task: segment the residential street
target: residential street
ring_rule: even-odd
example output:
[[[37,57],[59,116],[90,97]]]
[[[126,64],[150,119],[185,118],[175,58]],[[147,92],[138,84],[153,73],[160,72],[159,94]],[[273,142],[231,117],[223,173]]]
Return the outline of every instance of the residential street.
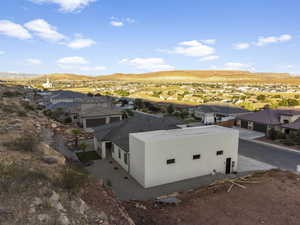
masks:
[[[245,140],[240,139],[239,144],[239,153],[242,155],[270,164],[282,169],[286,169],[294,171],[296,171],[297,164],[298,165],[300,165],[300,153],[291,152],[277,148],[260,144]]]

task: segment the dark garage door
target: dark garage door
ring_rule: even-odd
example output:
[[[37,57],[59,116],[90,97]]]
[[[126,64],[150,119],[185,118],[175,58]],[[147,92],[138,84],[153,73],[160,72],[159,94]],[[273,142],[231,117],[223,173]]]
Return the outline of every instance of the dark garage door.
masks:
[[[267,125],[256,123],[254,123],[254,125],[253,129],[256,131],[257,131],[261,132],[266,133],[267,129]]]
[[[86,122],[86,127],[94,127],[106,124],[106,119],[104,118],[101,118],[97,119],[87,119]]]
[[[248,121],[242,120],[241,121],[241,128],[249,129],[248,128]]]
[[[120,121],[120,117],[110,117],[110,121],[111,123],[114,122]]]

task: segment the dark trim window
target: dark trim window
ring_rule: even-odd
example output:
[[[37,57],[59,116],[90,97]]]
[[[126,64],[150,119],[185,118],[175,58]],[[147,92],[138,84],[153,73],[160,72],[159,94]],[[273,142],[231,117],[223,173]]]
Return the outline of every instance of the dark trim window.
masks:
[[[196,160],[201,158],[201,155],[200,154],[196,154],[194,155],[193,156],[193,160]]]
[[[118,156],[121,160],[121,151],[122,150],[118,149]]]
[[[216,154],[217,155],[223,155],[223,150],[219,150],[221,151],[217,151]]]
[[[175,159],[169,159],[165,162],[168,164],[174,164],[175,163]]]
[[[124,162],[127,166],[128,162],[128,153],[124,153]]]

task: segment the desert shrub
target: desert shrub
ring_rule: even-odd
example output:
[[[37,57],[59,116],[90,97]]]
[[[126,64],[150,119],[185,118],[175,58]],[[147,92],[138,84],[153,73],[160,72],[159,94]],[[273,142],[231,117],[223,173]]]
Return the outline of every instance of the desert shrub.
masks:
[[[18,137],[14,140],[10,142],[6,142],[4,145],[7,147],[12,149],[13,150],[19,151],[32,152],[36,150],[37,148],[37,146],[40,142],[40,138],[31,134],[24,134],[23,136],[19,137]]]
[[[26,111],[34,111],[35,109],[35,107],[29,103],[27,102],[23,102],[22,105]]]
[[[39,170],[40,171],[33,170],[24,166],[13,163],[8,165],[2,164],[0,162],[0,193],[15,193],[21,191],[23,191],[28,188],[32,186],[32,184],[36,183],[42,180],[49,180],[46,174]]]
[[[17,91],[6,91],[2,93],[2,96],[5,97],[17,97],[23,95],[19,92]]]
[[[82,170],[69,167],[67,167],[62,171],[61,175],[57,180],[56,182],[59,186],[60,187],[70,192],[77,191],[88,181],[88,176],[86,172]]]
[[[167,109],[168,114],[173,114],[175,110],[174,107],[174,105],[173,104],[169,104],[167,108]]]
[[[272,140],[276,140],[278,135],[278,132],[273,128],[271,129],[270,129],[268,133],[268,137]]]
[[[9,104],[11,105],[2,105],[1,107],[2,111],[9,114],[12,113],[16,112],[17,108],[18,108],[17,105],[13,104]]]
[[[21,117],[26,117],[27,115],[25,111],[21,110],[17,112],[17,115]]]
[[[72,120],[71,117],[68,117],[64,119],[64,123],[69,124],[73,121]]]

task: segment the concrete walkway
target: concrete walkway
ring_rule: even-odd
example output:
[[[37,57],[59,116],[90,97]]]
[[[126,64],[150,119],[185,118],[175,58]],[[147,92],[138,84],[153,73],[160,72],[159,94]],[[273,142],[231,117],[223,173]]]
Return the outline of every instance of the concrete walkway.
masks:
[[[94,164],[86,168],[95,178],[102,179],[106,182],[105,183],[109,180],[112,185],[112,189],[120,200],[144,200],[153,199],[160,196],[177,192],[181,192],[186,191],[208,185],[218,180],[221,180],[227,178],[231,178],[240,176],[245,175],[257,170],[266,170],[274,168],[274,167],[268,164],[260,162],[256,160],[241,156],[239,158],[240,162],[238,166],[239,170],[237,175],[232,174],[228,175],[223,174],[209,175],[185,180],[177,182],[146,189],[144,188],[138,183],[124,170],[113,160],[100,160],[94,161]]]
[[[253,159],[240,155],[239,154],[238,163],[238,172],[255,171],[259,171],[268,170],[276,168],[275,166],[269,164]]]
[[[251,130],[238,127],[234,127],[232,128],[239,131],[239,137],[242,139],[248,140],[252,140],[262,137],[266,136],[265,135],[264,133]]]

